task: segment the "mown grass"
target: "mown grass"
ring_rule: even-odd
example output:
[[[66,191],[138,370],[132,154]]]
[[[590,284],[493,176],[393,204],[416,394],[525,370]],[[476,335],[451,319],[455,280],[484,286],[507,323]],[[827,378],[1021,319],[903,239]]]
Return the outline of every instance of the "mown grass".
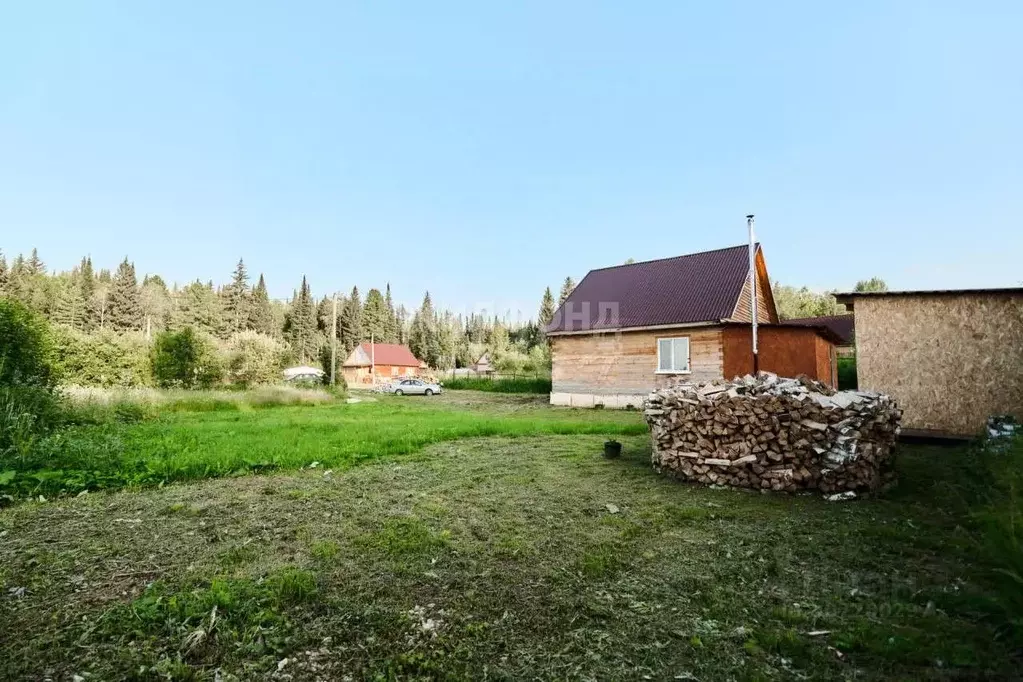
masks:
[[[129,486],[151,486],[170,482],[304,467],[341,468],[386,456],[413,454],[431,443],[482,436],[518,437],[551,434],[634,434],[646,431],[638,414],[596,414],[591,411],[551,409],[541,405],[511,403],[515,409],[483,413],[454,408],[440,398],[386,397],[354,404],[332,404],[315,407],[278,407],[272,410],[237,409],[245,402],[225,401],[229,409],[182,411],[179,403],[169,402],[172,411],[136,422],[131,418],[68,428],[35,443],[30,450],[0,462],[0,492],[13,497],[64,494]]]
[[[15,506],[0,512],[0,595],[0,615],[0,678],[173,679],[756,679],[1010,679],[1020,670],[1015,644],[1000,627],[992,584],[966,529],[973,521],[948,495],[975,463],[966,449],[903,448],[898,463],[901,485],[883,498],[834,505],[814,496],[766,495],[683,485],[651,473],[647,436],[624,436],[621,460],[602,459],[600,435],[462,439],[429,445],[415,458],[386,459],[328,474],[319,469],[269,476],[249,476]],[[431,409],[459,411],[436,402]]]
[[[536,377],[494,378],[480,377],[455,377],[442,380],[444,389],[461,390],[470,390],[500,393],[540,394],[549,394],[552,389],[551,378]]]

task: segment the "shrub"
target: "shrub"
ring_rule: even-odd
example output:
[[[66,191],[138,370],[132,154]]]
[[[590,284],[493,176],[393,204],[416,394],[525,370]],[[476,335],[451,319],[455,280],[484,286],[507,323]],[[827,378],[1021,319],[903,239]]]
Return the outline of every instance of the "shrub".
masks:
[[[551,361],[549,348],[544,344],[526,349],[522,346],[510,346],[500,349],[493,349],[490,354],[493,364],[496,370],[501,373],[512,374],[520,373],[525,374],[546,374],[551,372]]]
[[[63,406],[55,393],[47,387],[32,385],[0,385],[0,475],[11,460],[9,458],[25,459],[39,437],[51,430],[62,422],[64,418]]]
[[[837,368],[838,390],[855,390],[858,385],[856,362],[856,357],[838,357]]]
[[[1019,646],[1023,646],[1023,521],[1023,436],[1017,436],[1003,447],[989,447],[978,449],[974,466],[969,467],[969,476],[959,481],[958,492],[972,521],[970,532],[972,555],[985,570],[990,585],[996,590],[997,598],[993,604],[1001,619],[1004,628]]]
[[[0,298],[0,452],[0,465],[12,458],[25,459],[39,436],[55,427],[62,419],[61,406],[53,390],[56,374],[52,365],[52,347],[49,329],[44,321],[19,303]],[[5,466],[0,466],[0,476],[4,473]]]
[[[343,363],[345,359],[344,349],[339,347],[336,354],[335,375],[335,390],[341,393],[347,393],[347,384],[343,374]],[[320,351],[320,364],[324,373],[323,378],[323,383],[329,386],[330,382],[331,362],[331,349],[329,344],[325,344]]]
[[[227,342],[227,363],[230,381],[246,386],[279,383],[281,379],[281,373],[290,352],[288,345],[270,336],[251,331],[235,333]]]
[[[150,361],[150,345],[142,333],[129,333],[117,334],[110,330],[102,330],[89,334],[58,325],[54,330],[55,360],[63,383],[72,385],[106,387],[138,387],[152,385],[152,371]]]
[[[48,327],[44,321],[21,304],[7,299],[0,299],[0,385],[23,385],[52,386],[56,379],[52,363],[52,343]]]
[[[457,377],[443,380],[443,388],[455,390],[474,390],[503,393],[535,393],[539,394],[548,393],[552,390],[552,384],[550,379],[541,377],[501,378],[473,377]]]
[[[212,341],[197,335],[190,327],[179,331],[166,331],[158,335],[151,354],[153,374],[158,385],[165,388],[172,387],[189,388],[209,388],[222,380],[223,369]]]

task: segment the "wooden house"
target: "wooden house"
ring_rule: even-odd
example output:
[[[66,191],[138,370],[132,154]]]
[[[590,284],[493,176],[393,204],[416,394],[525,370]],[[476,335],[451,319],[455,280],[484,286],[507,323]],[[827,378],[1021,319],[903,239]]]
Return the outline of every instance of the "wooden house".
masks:
[[[982,433],[989,416],[1010,415],[1023,420],[1023,288],[878,292],[856,292],[837,295],[838,300],[854,310],[856,317],[856,352],[859,389],[874,390],[893,395],[903,410],[903,428],[908,434],[959,435],[970,436]]]
[[[546,331],[552,347],[552,404],[577,406],[638,407],[652,389],[681,380],[702,381],[745,374],[753,370],[751,334],[752,310],[752,276],[756,277],[759,330],[759,368],[787,376],[805,374],[833,385],[837,382],[834,345],[839,339],[825,327],[779,324],[763,251],[756,245],[754,273],[750,271],[747,245],[590,271],[558,310]]]
[[[407,346],[396,344],[362,343],[357,346],[343,363],[342,373],[349,387],[369,387],[376,384],[389,382],[396,378],[421,375],[426,365],[415,356]]]
[[[490,374],[494,372],[494,369],[490,359],[489,352],[484,352],[476,362],[471,365],[474,372],[478,374]]]

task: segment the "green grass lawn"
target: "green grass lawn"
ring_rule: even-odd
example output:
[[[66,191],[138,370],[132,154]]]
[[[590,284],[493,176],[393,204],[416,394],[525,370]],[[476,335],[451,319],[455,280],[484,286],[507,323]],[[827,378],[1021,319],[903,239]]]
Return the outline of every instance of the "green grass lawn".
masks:
[[[75,427],[39,443],[30,457],[0,465],[0,471],[13,470],[15,477],[6,484],[22,495],[50,495],[135,485],[158,485],[166,482],[281,469],[296,469],[316,463],[323,467],[340,468],[385,456],[411,454],[432,443],[482,436],[529,436],[551,434],[595,434],[616,435],[644,433],[646,429],[639,412],[599,413],[590,410],[552,409],[538,396],[494,396],[473,392],[458,392],[435,397],[363,395],[361,403],[245,409],[244,403],[228,403],[213,411],[169,411],[138,423],[111,423]]]
[[[989,618],[993,608],[959,530],[963,520],[948,492],[965,468],[959,450],[904,447],[898,462],[901,484],[883,498],[836,505],[811,495],[774,495],[694,487],[658,477],[649,468],[649,444],[637,413],[557,410],[525,397],[487,397],[466,393],[431,401],[413,398],[340,406],[174,415],[120,428],[118,436],[197,476],[204,457],[216,460],[215,473],[230,470],[246,458],[273,458],[290,469],[319,460],[326,468],[212,479],[14,505],[0,514],[0,679],[295,679],[1004,679],[1014,676],[1018,661]],[[606,433],[625,433],[623,458],[608,462],[600,454]]]

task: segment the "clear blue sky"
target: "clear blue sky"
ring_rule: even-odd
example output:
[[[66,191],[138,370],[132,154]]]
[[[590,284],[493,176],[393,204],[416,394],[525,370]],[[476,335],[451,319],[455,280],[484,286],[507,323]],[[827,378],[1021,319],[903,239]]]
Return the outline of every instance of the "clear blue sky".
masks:
[[[427,286],[439,303],[455,308],[520,308],[533,315],[543,288],[596,267],[731,245],[745,240],[744,214],[755,211],[772,278],[815,288],[849,288],[857,279],[879,274],[897,288],[1014,285],[1023,281],[1023,2],[556,2],[45,2],[7,3],[0,21],[0,246],[8,256],[37,246],[50,268],[67,269],[88,252],[97,264],[112,267],[127,254],[139,269],[183,283],[195,278],[225,281],[240,255],[254,273],[265,272],[273,296],[287,296],[306,273],[316,294],[392,283],[397,300],[416,305]]]

